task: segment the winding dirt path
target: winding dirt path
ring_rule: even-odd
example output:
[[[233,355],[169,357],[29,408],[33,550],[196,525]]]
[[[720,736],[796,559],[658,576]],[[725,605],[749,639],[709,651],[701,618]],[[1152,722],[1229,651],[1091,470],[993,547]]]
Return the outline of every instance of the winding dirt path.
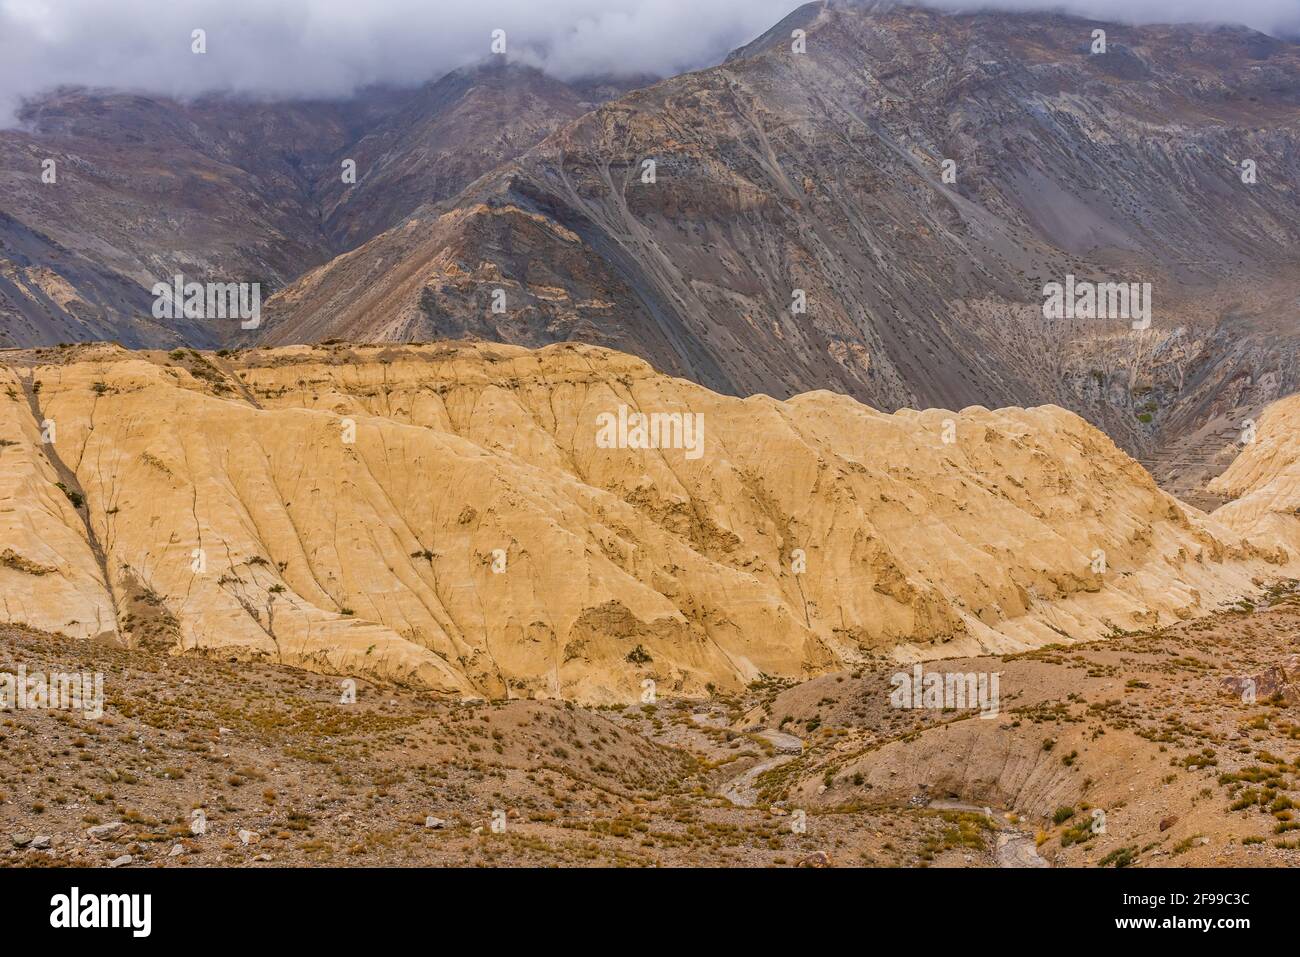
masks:
[[[774,746],[777,752],[773,757],[761,762],[729,780],[720,788],[719,793],[738,807],[755,807],[758,796],[757,779],[765,772],[788,762],[803,752],[803,741],[797,737],[780,731],[762,730],[754,735]]]
[[[1047,868],[1052,866],[1038,854],[1036,844],[1032,835],[1012,827],[989,809],[965,802],[941,799],[933,801],[927,806],[936,810],[951,810],[984,814],[992,821],[995,831],[994,856],[999,868]],[[726,781],[717,792],[736,806],[750,808],[756,805],[758,798],[758,778],[767,771],[789,762],[803,752],[803,741],[797,737],[780,731],[762,730],[754,734],[776,748],[776,754]],[[705,724],[708,720],[700,720],[696,723]]]
[[[1023,832],[1012,829],[998,831],[996,838],[995,856],[1000,868],[1047,868],[1051,865],[1039,855],[1033,838]]]
[[[1047,868],[1052,866],[1037,853],[1037,846],[1032,836],[1005,823],[988,808],[954,800],[934,800],[927,807],[938,810],[952,810],[984,814],[992,820],[996,829],[994,853],[998,866],[1002,868]]]

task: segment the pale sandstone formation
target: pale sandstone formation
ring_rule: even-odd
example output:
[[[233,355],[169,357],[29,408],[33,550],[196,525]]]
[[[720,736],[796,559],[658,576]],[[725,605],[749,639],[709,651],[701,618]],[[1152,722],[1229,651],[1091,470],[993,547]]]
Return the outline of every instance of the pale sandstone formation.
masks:
[[[1242,442],[1241,451],[1225,472],[1208,484],[1209,491],[1234,499],[1213,512],[1214,517],[1235,530],[1248,531],[1261,541],[1265,536],[1293,551],[1300,551],[1300,395],[1293,395],[1271,404],[1260,414],[1253,439]]]
[[[787,400],[727,397],[657,373],[640,359],[588,346],[558,345],[535,351],[500,345],[439,344],[430,346],[299,346],[230,356],[130,352],[106,345],[1,355],[0,447],[0,549],[58,571],[39,575],[0,562],[0,610],[5,618],[86,638],[112,631],[138,641],[142,608],[175,625],[176,650],[262,656],[330,673],[386,676],[465,696],[563,696],[587,702],[636,701],[647,678],[665,695],[734,689],[763,675],[804,678],[874,655],[906,660],[1017,649],[1206,614],[1268,578],[1296,572],[1295,551],[1178,503],[1100,431],[1061,408],[879,413],[845,396],[816,391]],[[646,412],[704,414],[704,452],[597,447],[597,417],[622,405]],[[54,446],[41,444],[40,421],[57,427]],[[57,484],[86,500],[80,511]]]

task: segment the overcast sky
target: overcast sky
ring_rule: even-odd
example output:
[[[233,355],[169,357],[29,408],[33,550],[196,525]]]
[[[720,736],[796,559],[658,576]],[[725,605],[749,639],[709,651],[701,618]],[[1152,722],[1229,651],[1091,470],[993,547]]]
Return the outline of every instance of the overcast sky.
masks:
[[[799,0],[0,0],[0,125],[10,120],[21,99],[59,85],[75,84],[188,96],[213,90],[279,96],[340,96],[370,82],[416,84],[487,55],[492,29],[504,29],[513,55],[529,50],[533,61],[562,77],[620,72],[670,74],[709,65],[729,50],[763,32],[799,4]],[[1300,0],[1070,0],[1049,4],[1033,0],[998,0],[978,5],[1018,9],[1052,7],[1101,19],[1146,22],[1234,20],[1264,31],[1300,30]],[[208,54],[196,57],[190,50],[193,29],[206,29]],[[971,8],[965,0],[934,0],[936,6]]]

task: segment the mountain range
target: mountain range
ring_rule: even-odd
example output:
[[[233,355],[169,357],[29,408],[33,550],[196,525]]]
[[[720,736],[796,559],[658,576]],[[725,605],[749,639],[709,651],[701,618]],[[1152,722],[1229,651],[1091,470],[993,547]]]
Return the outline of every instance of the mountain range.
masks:
[[[881,408],[1056,403],[1085,415],[1127,449],[1187,464],[1183,452],[1295,389],[1300,223],[1300,46],[1238,27],[1118,26],[1047,14],[946,14],[912,7],[810,3],[713,67],[671,78],[563,82],[500,57],[411,90],[367,89],[348,101],[265,103],[210,96],[190,103],[123,93],[63,89],[26,105],[21,128],[0,133],[0,344],[18,347],[107,339],[134,346],[223,347],[327,341],[421,341],[461,338],[535,346],[577,340],[625,351],[724,394],[788,396],[825,387]],[[259,329],[217,320],[155,320],[150,287],[177,274],[203,282],[257,282],[268,301]],[[1152,284],[1153,323],[1145,332],[1105,319],[1044,319],[1043,288],[1067,278]],[[57,182],[42,182],[44,160],[54,160]],[[1094,52],[1094,30],[1105,30],[1105,53]]]
[[[489,58],[410,88],[367,86],[345,100],[294,101],[62,88],[30,100],[0,137],[0,556],[1,864],[17,866],[750,866],[1080,867],[1297,865],[1300,658],[1300,44],[1239,27],[1104,24],[1052,13],[943,13],[886,1],[803,4],[751,42],[683,75],[556,78],[519,59]]]

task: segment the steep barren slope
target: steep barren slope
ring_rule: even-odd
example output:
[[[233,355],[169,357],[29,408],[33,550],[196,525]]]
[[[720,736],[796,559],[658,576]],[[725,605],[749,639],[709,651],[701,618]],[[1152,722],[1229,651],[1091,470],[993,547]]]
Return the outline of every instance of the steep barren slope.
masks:
[[[788,400],[729,398],[657,373],[637,358],[571,344],[530,352],[514,346],[442,345],[429,347],[298,347],[221,355],[130,353],[107,345],[7,354],[0,391],[0,588],[5,619],[72,634],[256,655],[328,671],[393,675],[463,696],[562,695],[590,701],[634,700],[648,677],[666,694],[737,688],[764,674],[798,678],[878,654],[909,658],[1016,649],[1198,615],[1295,566],[1293,551],[1258,546],[1159,491],[1145,471],[1081,418],[1058,408],[878,413],[847,397],[819,391]],[[611,442],[605,419],[622,411],[703,417],[681,448]]]
[[[881,408],[1058,403],[1084,414],[1131,450],[1151,445],[1164,425],[1178,434],[1299,388],[1295,324],[1300,224],[1300,49],[1247,30],[1176,27],[1133,28],[1041,14],[950,16],[918,9],[812,6],[719,66],[642,89],[583,116],[463,194],[313,272],[278,297],[264,341],[275,344],[326,339],[417,340],[467,336],[534,346],[575,338],[642,355],[662,370],[728,393],[786,396],[817,387],[843,392]],[[1153,328],[1135,333],[1127,321],[1043,319],[1043,285],[1067,277],[1152,283]],[[1107,52],[1090,53],[1093,29],[1107,30]],[[1243,183],[1241,161],[1257,162],[1256,181]],[[795,28],[806,30],[806,53],[791,48]],[[797,289],[806,295],[807,313],[792,311]]]
[[[312,178],[320,173],[306,157],[327,158],[393,106],[383,94],[351,104],[262,104],[211,98],[186,106],[162,97],[61,91],[28,106],[22,129],[0,130],[0,345],[40,345],[109,337],[129,346],[175,344],[214,345],[226,339],[237,324],[200,320],[155,320],[151,287],[179,272],[196,281],[263,283],[265,295],[337,252],[322,229],[310,195]],[[43,181],[47,160],[53,162],[54,182]]]
[[[337,249],[349,249],[398,223],[420,207],[453,197],[477,178],[526,150],[560,127],[616,93],[625,92],[634,82],[566,84],[535,69],[502,61],[455,71],[415,91],[397,112],[343,151],[357,166],[356,184],[344,183],[337,166],[326,169],[316,185],[325,228]]]
[[[200,282],[261,282],[265,296],[312,267],[398,223],[423,204],[446,198],[600,101],[625,90],[630,83],[568,85],[521,66],[463,69],[417,90],[366,89],[347,101],[266,103],[211,97],[186,104],[159,97],[68,90],[29,103],[20,129],[0,130],[0,346],[26,346],[111,338],[129,346],[218,345],[236,335],[235,323],[201,320],[155,320],[149,288],[179,272]],[[344,182],[343,161],[355,161],[355,181]],[[46,161],[54,161],[55,182],[42,180]]]

